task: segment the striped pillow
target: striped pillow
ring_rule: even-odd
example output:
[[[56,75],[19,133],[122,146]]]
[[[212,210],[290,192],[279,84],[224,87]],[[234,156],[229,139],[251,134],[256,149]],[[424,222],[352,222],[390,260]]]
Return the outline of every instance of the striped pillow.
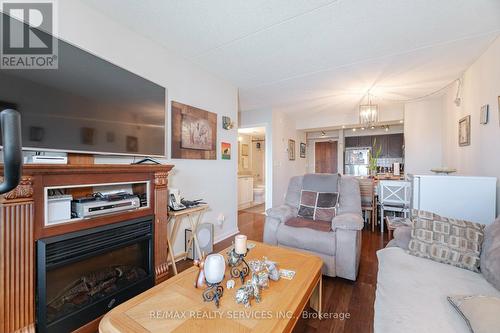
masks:
[[[300,204],[298,214],[299,217],[313,220],[326,221],[331,222],[336,214],[336,209],[338,202],[338,192],[319,192],[306,190],[302,190],[301,195]]]

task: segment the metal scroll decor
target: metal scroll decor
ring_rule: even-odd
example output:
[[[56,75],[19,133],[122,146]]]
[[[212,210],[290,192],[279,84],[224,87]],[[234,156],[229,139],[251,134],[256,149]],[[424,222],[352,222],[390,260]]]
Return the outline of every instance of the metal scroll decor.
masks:
[[[249,266],[245,260],[246,254],[237,254],[233,248],[228,254],[228,264],[231,268],[230,269],[230,273],[232,278],[240,278],[242,285],[244,282],[244,278],[249,275],[250,270]]]
[[[214,301],[215,304],[217,308],[218,308],[220,304],[220,300],[223,295],[224,288],[219,283],[211,284],[207,282],[206,281],[207,286],[202,295],[204,301],[206,302],[210,302]]]

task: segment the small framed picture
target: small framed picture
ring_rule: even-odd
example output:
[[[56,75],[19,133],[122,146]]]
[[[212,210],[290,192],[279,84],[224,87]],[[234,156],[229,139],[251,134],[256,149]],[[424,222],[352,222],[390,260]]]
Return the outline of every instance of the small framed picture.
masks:
[[[231,143],[221,142],[221,158],[224,160],[230,160],[231,158]]]
[[[459,146],[466,146],[470,145],[470,134],[471,136],[470,129],[470,119],[471,119],[470,115],[469,115],[459,120]]]
[[[488,104],[481,106],[480,115],[480,124],[486,124],[488,123],[489,113],[489,106]]]
[[[289,139],[288,142],[288,156],[289,160],[295,160],[295,141],[291,139]]]
[[[300,145],[300,156],[301,158],[305,158],[306,156],[306,144],[301,142]]]

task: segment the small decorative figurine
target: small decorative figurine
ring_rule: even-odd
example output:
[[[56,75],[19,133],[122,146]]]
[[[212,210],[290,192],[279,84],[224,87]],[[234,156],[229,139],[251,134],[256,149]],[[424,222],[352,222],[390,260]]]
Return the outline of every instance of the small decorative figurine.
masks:
[[[245,307],[249,307],[251,306],[250,302],[251,298],[255,298],[256,302],[260,302],[261,298],[260,297],[260,292],[256,279],[252,278],[252,279],[248,281],[241,287],[237,290],[235,297],[237,303],[240,304],[244,304]]]
[[[269,273],[269,278],[274,281],[278,281],[280,277],[279,271],[275,263],[271,261],[267,260],[268,259],[264,257],[264,261],[267,267],[267,269]]]
[[[194,266],[198,267],[198,274],[196,275],[196,279],[194,283],[195,288],[202,288],[206,287],[204,270],[205,258],[204,253],[201,258],[202,259],[197,259],[193,261]]]
[[[233,289],[235,285],[235,281],[231,279],[229,279],[226,283],[227,290],[228,289]]]

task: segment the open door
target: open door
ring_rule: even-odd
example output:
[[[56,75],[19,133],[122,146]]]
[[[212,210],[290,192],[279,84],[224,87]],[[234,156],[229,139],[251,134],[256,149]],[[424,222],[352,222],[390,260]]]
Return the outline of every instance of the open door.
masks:
[[[338,173],[337,143],[337,141],[331,141],[326,142],[315,142],[315,173]]]

